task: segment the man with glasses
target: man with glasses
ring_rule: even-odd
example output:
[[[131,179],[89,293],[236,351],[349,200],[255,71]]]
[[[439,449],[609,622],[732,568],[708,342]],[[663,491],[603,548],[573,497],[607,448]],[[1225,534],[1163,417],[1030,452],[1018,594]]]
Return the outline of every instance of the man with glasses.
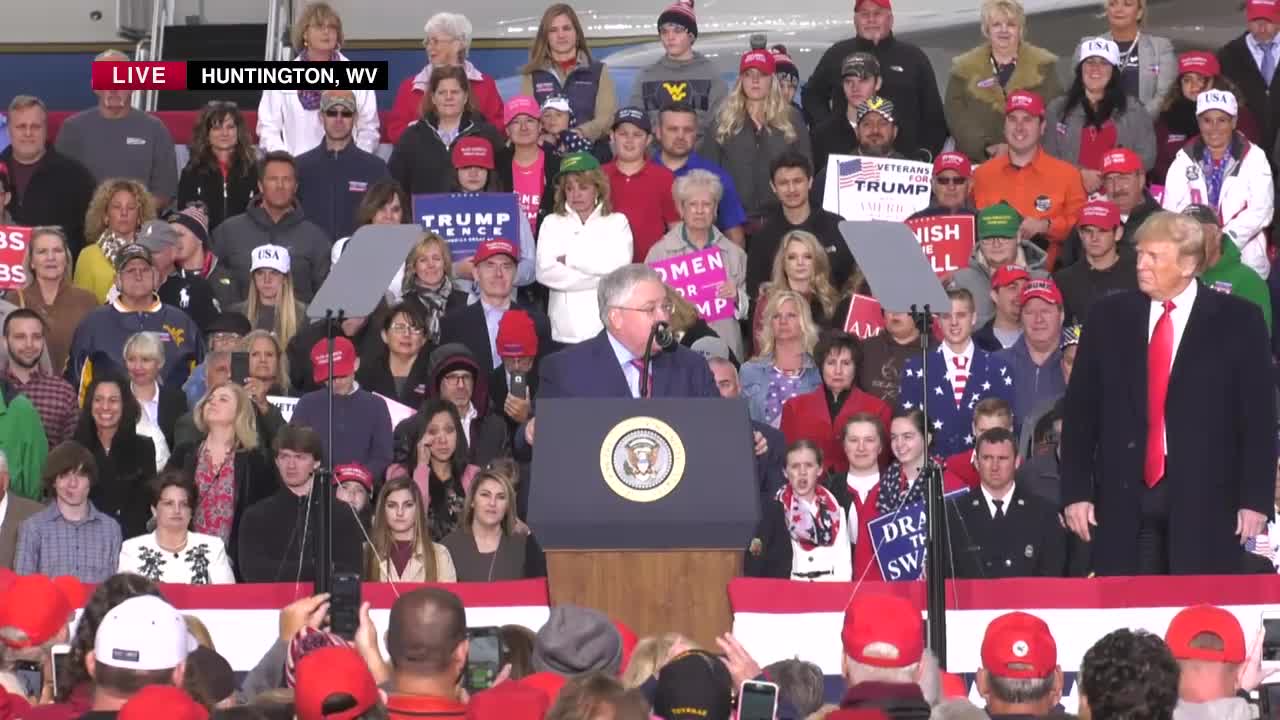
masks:
[[[976,216],[976,210],[972,205],[970,195],[972,172],[972,164],[964,154],[952,151],[939,154],[933,162],[932,201],[929,207],[912,215],[909,219],[949,215],[963,215]]]
[[[360,387],[355,377],[360,364],[353,343],[345,337],[335,337],[332,358],[328,350],[328,339],[321,339],[312,346],[310,352],[313,380],[322,388],[306,394],[298,401],[290,422],[291,426],[308,427],[319,433],[325,454],[333,467],[350,463],[357,463],[368,469],[375,477],[382,477],[392,458],[391,420],[387,405],[381,398]],[[328,392],[323,386],[330,378],[330,364],[332,368],[333,403],[331,417]],[[334,422],[330,449],[330,421]]]
[[[462,343],[473,354],[480,368],[486,373],[503,364],[496,346],[499,325],[507,310],[518,308],[528,313],[534,321],[543,355],[550,346],[550,326],[547,316],[535,308],[513,302],[512,298],[519,253],[511,242],[500,237],[483,242],[474,255],[474,276],[480,300],[449,312],[441,321],[441,343]]]
[[[324,131],[324,138],[320,144],[297,158],[298,198],[306,217],[323,229],[331,241],[351,235],[357,227],[356,212],[366,190],[376,182],[390,176],[386,163],[373,154],[358,147],[352,138],[358,104],[351,90],[330,90],[322,93],[319,112]]]
[[[1023,217],[1009,204],[1002,202],[989,206],[978,213],[976,227],[977,242],[968,266],[954,272],[949,286],[968,290],[973,297],[978,326],[983,327],[994,318],[996,308],[992,293],[992,276],[996,270],[1007,265],[1016,265],[1027,270],[1030,279],[1049,277],[1044,268],[1045,253],[1031,241],[1018,241],[1019,228],[1025,223]]]
[[[490,402],[489,378],[493,369],[487,366],[482,369],[472,352],[462,343],[453,342],[443,344],[430,353],[429,360],[429,374],[432,384],[428,391],[431,397],[439,397],[454,406],[461,421],[461,429],[466,442],[469,463],[482,467],[494,459],[508,455],[508,429],[502,415],[494,410]],[[417,441],[421,436],[428,418],[420,413],[402,421],[396,426],[394,436],[394,461],[398,463],[411,462]]]
[[[119,294],[111,303],[94,309],[83,319],[73,335],[66,373],[67,380],[75,387],[84,388],[103,367],[124,368],[123,348],[126,340],[136,332],[153,332],[161,336],[165,350],[164,375],[160,382],[180,387],[187,380],[192,367],[202,361],[205,350],[200,330],[192,319],[180,309],[163,303],[156,293],[160,280],[151,251],[141,244],[133,243],[122,248],[116,256],[116,288]]]

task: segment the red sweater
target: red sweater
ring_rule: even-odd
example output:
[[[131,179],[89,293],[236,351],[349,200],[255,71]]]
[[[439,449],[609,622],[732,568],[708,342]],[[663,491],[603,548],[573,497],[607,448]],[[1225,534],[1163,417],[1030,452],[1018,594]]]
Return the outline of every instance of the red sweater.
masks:
[[[944,467],[944,485],[948,492],[961,486],[967,487],[971,490],[976,490],[980,484],[980,476],[974,463],[973,450],[965,450],[947,457]]]
[[[889,427],[892,413],[888,405],[878,398],[855,388],[848,395],[835,419],[831,417],[824,385],[815,390],[792,398],[783,405],[780,428],[786,439],[788,446],[800,439],[809,439],[822,449],[825,466],[832,475],[842,475],[848,471],[848,461],[844,453],[842,440],[839,435],[847,419],[861,412],[871,412],[879,417],[885,429]]]
[[[399,87],[391,110],[384,118],[386,136],[394,145],[409,125],[420,118],[420,107],[424,92],[414,88],[416,74],[407,78]],[[471,102],[475,109],[493,126],[504,132],[503,113],[504,105],[494,80],[490,75],[482,74],[480,79],[471,81]]]

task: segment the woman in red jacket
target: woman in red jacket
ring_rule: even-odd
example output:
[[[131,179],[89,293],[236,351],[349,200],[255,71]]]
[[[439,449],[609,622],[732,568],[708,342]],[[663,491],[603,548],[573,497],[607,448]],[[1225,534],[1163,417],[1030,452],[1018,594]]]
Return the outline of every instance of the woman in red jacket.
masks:
[[[814,359],[821,372],[822,385],[813,391],[791,398],[783,406],[780,428],[789,445],[801,439],[811,440],[822,449],[829,471],[833,476],[843,474],[848,468],[848,462],[842,449],[841,432],[849,418],[861,412],[869,412],[880,418],[883,427],[888,427],[892,415],[889,406],[878,398],[855,388],[854,381],[861,358],[861,349],[857,339],[847,333],[835,331],[824,334],[815,347]]]
[[[390,114],[386,117],[387,133],[391,143],[395,144],[408,126],[420,118],[420,109],[433,66],[461,66],[466,72],[472,104],[488,123],[496,128],[503,127],[503,102],[493,78],[481,72],[466,59],[473,33],[472,24],[464,15],[444,12],[433,15],[424,26],[424,45],[428,62],[421,72],[406,79],[399,87]]]

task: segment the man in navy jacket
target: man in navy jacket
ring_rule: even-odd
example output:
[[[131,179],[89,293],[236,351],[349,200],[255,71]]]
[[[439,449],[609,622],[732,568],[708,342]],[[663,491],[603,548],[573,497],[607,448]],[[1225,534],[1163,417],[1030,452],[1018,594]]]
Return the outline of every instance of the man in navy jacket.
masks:
[[[323,229],[332,242],[352,234],[357,226],[356,213],[367,189],[376,182],[390,177],[386,163],[374,155],[359,148],[353,140],[353,128],[357,111],[354,93],[348,90],[324,91],[319,110],[325,133],[323,144],[297,157],[298,197],[306,217]]]

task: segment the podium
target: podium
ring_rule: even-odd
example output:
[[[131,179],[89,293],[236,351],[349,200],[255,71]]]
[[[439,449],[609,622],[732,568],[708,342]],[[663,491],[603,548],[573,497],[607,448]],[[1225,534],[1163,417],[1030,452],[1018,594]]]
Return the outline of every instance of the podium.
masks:
[[[731,630],[732,622],[726,585],[741,573],[742,557],[759,521],[760,501],[754,473],[751,427],[744,402],[720,399],[540,399],[528,518],[546,554],[552,605],[573,604],[596,608],[623,622],[641,636],[676,631],[711,649],[716,635]]]

